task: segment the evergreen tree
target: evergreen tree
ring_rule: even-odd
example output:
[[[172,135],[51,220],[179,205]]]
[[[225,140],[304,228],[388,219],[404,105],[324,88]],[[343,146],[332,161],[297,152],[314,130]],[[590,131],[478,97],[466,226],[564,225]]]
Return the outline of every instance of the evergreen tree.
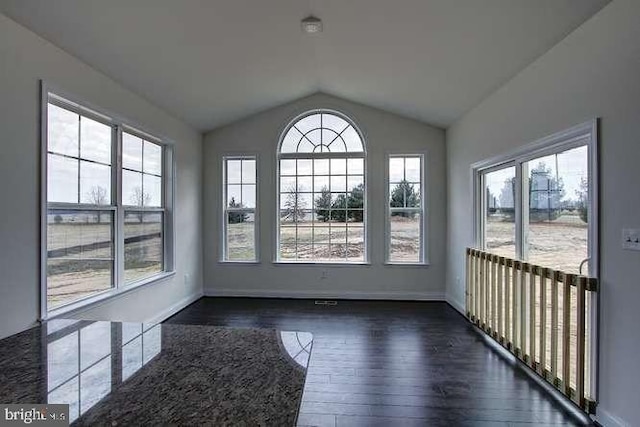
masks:
[[[364,185],[359,183],[348,195],[344,194],[338,195],[332,202],[330,193],[327,187],[323,187],[319,196],[314,201],[314,205],[317,217],[320,221],[325,222],[332,220],[345,223],[347,219],[356,222],[363,222],[364,194]]]
[[[347,218],[347,213],[346,209],[347,205],[347,198],[345,194],[339,194],[332,203],[331,208],[331,219],[340,222],[346,222]]]
[[[364,195],[364,184],[360,184],[352,189],[349,195],[348,200],[349,215],[349,219],[355,222],[363,222]]]
[[[321,193],[314,201],[315,208],[318,219],[323,222],[326,222],[330,220],[331,196],[329,190],[326,186],[321,189]]]
[[[414,185],[403,179],[391,192],[390,206],[398,208],[407,207],[420,207],[420,195],[415,190]],[[395,212],[391,215],[396,216],[408,217],[411,218],[415,216],[415,213],[411,212]]]

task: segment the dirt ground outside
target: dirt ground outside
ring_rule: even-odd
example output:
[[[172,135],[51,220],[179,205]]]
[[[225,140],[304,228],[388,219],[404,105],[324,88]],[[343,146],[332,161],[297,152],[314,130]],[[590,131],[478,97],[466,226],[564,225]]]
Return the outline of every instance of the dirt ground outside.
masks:
[[[47,296],[47,303],[49,309],[77,300],[92,294],[110,289],[113,285],[113,271],[114,263],[112,243],[112,223],[65,223],[48,225]],[[162,270],[163,254],[161,232],[161,223],[126,223],[125,228],[125,239],[132,238],[132,242],[125,245],[125,280],[129,283],[154,274]]]
[[[580,264],[588,255],[588,227],[577,215],[562,215],[556,221],[534,222],[529,224],[528,243],[528,262],[545,267],[553,268],[568,273],[578,274]],[[511,258],[515,258],[515,224],[497,215],[489,217],[486,224],[486,251]]]
[[[296,224],[287,222],[281,224],[280,231],[280,258],[284,260],[291,260],[365,262],[365,230],[363,222],[311,221],[301,221]],[[390,249],[394,260],[405,261],[418,261],[420,248],[420,232],[419,217],[413,218],[392,217],[391,228],[391,244]],[[227,247],[229,259],[254,259],[254,226],[252,221],[228,225]]]

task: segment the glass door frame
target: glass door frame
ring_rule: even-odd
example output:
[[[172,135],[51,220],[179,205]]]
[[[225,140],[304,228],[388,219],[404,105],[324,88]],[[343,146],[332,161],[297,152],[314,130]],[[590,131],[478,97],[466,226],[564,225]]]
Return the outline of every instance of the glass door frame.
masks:
[[[599,131],[599,118],[591,120],[535,141],[511,152],[472,164],[471,169],[471,183],[473,191],[473,241],[476,248],[484,249],[486,200],[485,193],[485,174],[509,167],[515,167],[515,233],[516,257],[521,260],[526,258],[528,221],[529,206],[524,206],[530,202],[523,197],[523,190],[528,184],[528,162],[541,157],[552,155],[583,146],[588,146],[588,249],[587,254],[589,266],[588,275],[598,279],[600,274],[599,213],[599,169],[598,165]],[[601,291],[591,304],[590,323],[591,331],[593,331],[590,351],[591,380],[590,394],[597,401],[598,394],[598,347],[599,339],[598,316]]]

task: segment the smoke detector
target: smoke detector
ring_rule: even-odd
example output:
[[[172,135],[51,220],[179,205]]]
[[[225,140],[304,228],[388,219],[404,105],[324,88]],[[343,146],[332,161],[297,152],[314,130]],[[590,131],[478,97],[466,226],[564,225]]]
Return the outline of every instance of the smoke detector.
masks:
[[[309,16],[301,21],[301,25],[302,31],[309,34],[313,34],[322,32],[323,28],[322,22],[320,19],[313,16]]]

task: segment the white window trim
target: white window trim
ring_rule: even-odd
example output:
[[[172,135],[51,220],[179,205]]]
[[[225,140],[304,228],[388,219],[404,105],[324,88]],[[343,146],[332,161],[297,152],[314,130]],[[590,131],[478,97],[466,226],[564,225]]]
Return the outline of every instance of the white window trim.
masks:
[[[175,236],[174,217],[175,195],[175,161],[173,145],[169,138],[157,136],[121,116],[108,112],[56,86],[41,80],[40,85],[41,99],[40,104],[40,320],[44,321],[60,316],[83,311],[146,285],[162,282],[175,275]],[[47,306],[47,215],[49,207],[67,206],[68,204],[48,203],[47,193],[48,189],[47,172],[48,148],[48,105],[51,100],[56,104],[74,112],[112,126],[112,172],[111,183],[112,203],[99,209],[113,212],[112,232],[114,243],[113,283],[111,288],[61,305],[51,310]],[[153,275],[128,283],[124,283],[124,232],[123,228],[124,212],[127,207],[122,204],[121,195],[122,184],[121,171],[121,138],[122,130],[162,146],[163,152],[163,208],[145,208],[144,211],[163,211],[163,271]],[[98,209],[95,205],[72,204],[74,208]]]
[[[523,163],[537,158],[582,146],[588,145],[589,200],[588,219],[588,243],[589,273],[591,277],[599,278],[600,268],[599,221],[599,131],[599,119],[596,118],[542,138],[511,152],[472,164],[471,175],[473,213],[472,218],[473,240],[475,246],[481,248],[484,242],[483,217],[485,199],[483,178],[485,173],[511,166],[516,168],[516,182],[522,182]],[[599,343],[598,312],[601,292],[597,292],[595,300],[591,303],[590,328],[593,334],[590,351],[591,359],[590,365],[592,370],[590,395],[598,401],[598,365]],[[516,207],[516,257],[521,259],[524,245],[523,238],[523,204],[521,192],[521,185],[517,185],[514,203]]]
[[[222,207],[222,216],[221,220],[222,232],[220,238],[220,254],[218,262],[224,264],[255,265],[261,263],[260,248],[260,223],[259,212],[260,200],[259,171],[260,167],[259,162],[259,155],[256,153],[234,153],[232,154],[226,154],[221,157],[222,183],[222,192],[221,190],[222,199],[220,204]],[[227,205],[227,160],[254,160],[256,167],[256,191],[255,208],[250,208],[234,209],[235,212],[242,212],[254,215],[254,252],[255,256],[253,260],[231,260],[227,259]]]
[[[329,108],[316,108],[305,111],[289,120],[280,133],[277,143],[275,159],[276,163],[275,186],[277,193],[275,209],[275,246],[272,263],[276,265],[297,265],[320,266],[366,266],[371,265],[369,254],[369,238],[368,185],[368,156],[366,139],[362,130],[350,116],[340,111]],[[322,260],[318,261],[308,260],[280,259],[280,206],[281,202],[280,179],[280,159],[296,159],[298,158],[310,158],[314,159],[333,158],[363,158],[364,197],[363,206],[363,236],[364,252],[363,261]],[[347,152],[311,153],[281,153],[280,151],[283,140],[288,131],[300,120],[306,117],[318,113],[333,114],[343,119],[353,127],[360,137],[363,147],[362,155],[354,155]]]
[[[384,170],[385,196],[384,200],[385,206],[385,265],[394,266],[408,266],[421,267],[430,266],[428,246],[428,213],[427,204],[428,194],[426,181],[427,162],[429,157],[427,152],[413,152],[387,152],[385,158],[385,172]],[[395,208],[395,210],[402,211],[407,211],[409,210],[421,213],[420,232],[420,260],[416,262],[412,261],[394,261],[390,259],[391,249],[391,226],[390,222],[391,214],[394,209],[389,206],[390,195],[390,178],[389,163],[391,158],[404,158],[406,157],[420,157],[421,161],[421,168],[420,175],[421,179],[420,198],[421,206],[418,208]]]

